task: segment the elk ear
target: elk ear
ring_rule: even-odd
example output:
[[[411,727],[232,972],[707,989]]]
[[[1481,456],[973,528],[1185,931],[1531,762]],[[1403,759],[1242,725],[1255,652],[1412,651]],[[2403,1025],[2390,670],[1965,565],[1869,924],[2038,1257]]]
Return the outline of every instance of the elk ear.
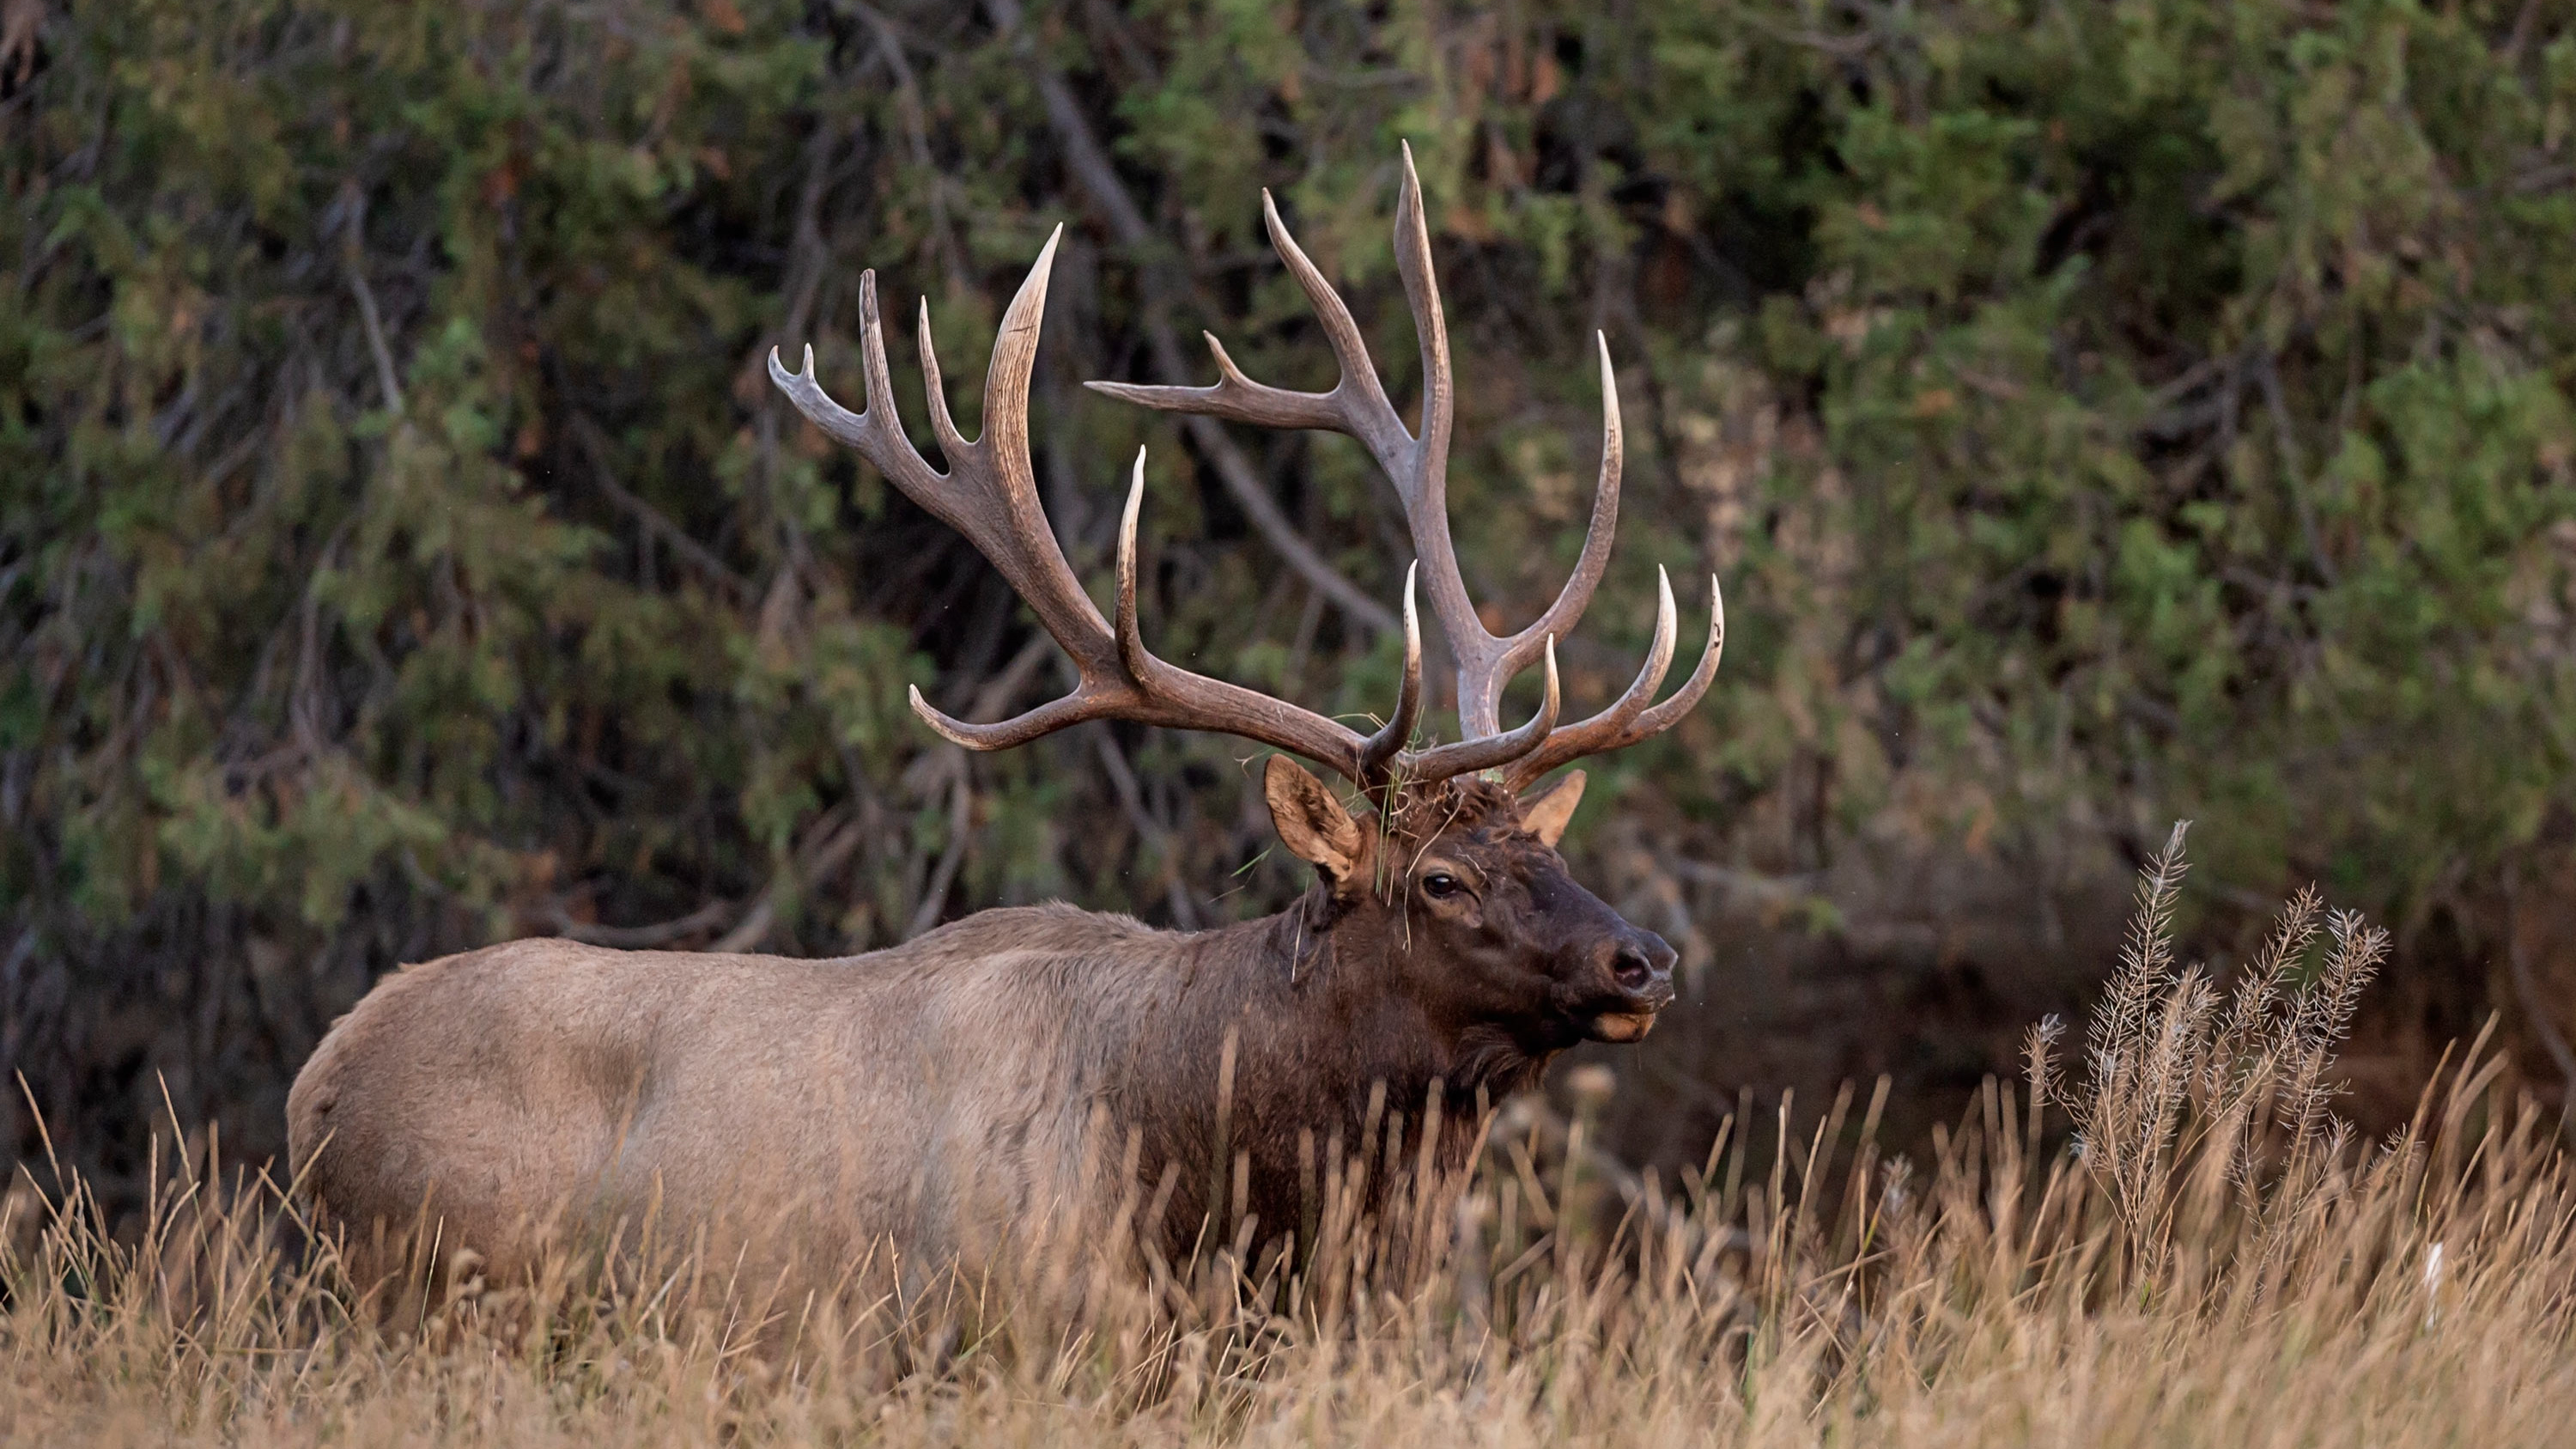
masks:
[[[1337,885],[1358,870],[1363,849],[1363,831],[1332,793],[1316,776],[1285,755],[1273,754],[1265,766],[1264,791],[1273,822],[1282,841],[1293,854],[1316,865]]]
[[[1586,774],[1580,769],[1572,771],[1519,803],[1522,827],[1552,849],[1557,845],[1577,808],[1586,784]]]

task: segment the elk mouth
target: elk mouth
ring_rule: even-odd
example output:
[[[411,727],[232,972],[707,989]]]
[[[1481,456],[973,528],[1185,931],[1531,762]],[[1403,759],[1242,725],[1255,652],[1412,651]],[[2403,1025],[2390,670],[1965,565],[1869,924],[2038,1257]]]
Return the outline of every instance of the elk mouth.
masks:
[[[1632,1043],[1643,1039],[1654,1028],[1658,1012],[1652,1009],[1624,1012],[1606,1012],[1593,1017],[1585,1033],[1591,1040],[1617,1044]]]
[[[1660,939],[1649,936],[1641,943],[1627,945],[1617,951],[1608,965],[1613,989],[1603,998],[1596,998],[1602,1008],[1589,1017],[1584,1034],[1592,1040],[1618,1044],[1638,1042],[1650,1033],[1660,1012],[1673,1001],[1675,994],[1670,975],[1672,954]]]

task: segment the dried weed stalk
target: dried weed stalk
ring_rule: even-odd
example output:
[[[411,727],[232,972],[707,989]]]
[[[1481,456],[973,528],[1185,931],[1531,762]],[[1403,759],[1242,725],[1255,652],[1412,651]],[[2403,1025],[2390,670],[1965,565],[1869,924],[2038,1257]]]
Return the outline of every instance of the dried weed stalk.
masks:
[[[2022,1083],[1993,1082],[1925,1165],[1877,1153],[1884,1083],[1852,1123],[1849,1090],[1820,1118],[1777,1110],[1727,1122],[1704,1165],[1678,1174],[1633,1171],[1590,1146],[1615,1094],[1602,1071],[1568,1074],[1569,1112],[1531,1098],[1506,1105],[1464,1185],[1415,1180],[1380,1220],[1358,1210],[1369,1174],[1404,1175],[1400,1103],[1350,1152],[1318,1147],[1316,1208],[1292,1245],[1215,1223],[1195,1260],[1173,1264],[1118,1248],[1124,1231],[1034,1237],[1021,1270],[974,1282],[913,1271],[902,1294],[765,1296],[687,1250],[585,1270],[571,1258],[530,1286],[477,1284],[470,1260],[432,1250],[399,1313],[360,1302],[278,1183],[224,1168],[215,1147],[170,1130],[161,1191],[141,1221],[115,1222],[76,1179],[0,1199],[0,1443],[188,1444],[1244,1443],[1875,1445],[2240,1443],[2559,1444],[2576,1409],[2576,1201],[2550,1120],[2504,1093],[2483,1037],[2428,1087],[2414,1123],[2384,1144],[2359,1145],[2330,1111],[2335,1051],[2388,940],[2303,891],[2228,991],[2175,960],[2172,923],[2184,866],[2180,829],[2143,873],[2136,926],[2088,1031],[2081,1073],[2061,1071],[2057,1022],[2032,1029]],[[2047,1152],[2050,1111],[2073,1117],[2080,1152]]]

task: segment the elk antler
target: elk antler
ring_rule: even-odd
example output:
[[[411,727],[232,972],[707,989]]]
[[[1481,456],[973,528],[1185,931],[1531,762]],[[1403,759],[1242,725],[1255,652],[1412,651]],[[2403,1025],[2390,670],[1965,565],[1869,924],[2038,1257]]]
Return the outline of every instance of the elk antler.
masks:
[[[1059,226],[1003,316],[987,374],[984,435],[971,445],[959,434],[947,409],[924,299],[917,342],[933,430],[950,469],[934,470],[905,435],[895,411],[872,269],[861,278],[863,412],[852,414],[819,385],[809,344],[800,371],[789,372],[772,349],[769,373],[802,414],[829,435],[859,451],[906,495],[965,536],[1001,572],[1077,665],[1078,683],[1070,694],[1005,722],[978,725],[944,715],[912,689],[911,706],[935,731],[961,746],[990,751],[1018,745],[1082,721],[1105,718],[1241,736],[1307,757],[1379,795],[1397,778],[1427,780],[1515,761],[1546,742],[1560,706],[1552,639],[1544,642],[1547,687],[1539,714],[1520,729],[1419,753],[1402,750],[1421,711],[1420,640],[1411,569],[1404,600],[1405,661],[1397,708],[1384,727],[1366,738],[1329,717],[1166,663],[1146,650],[1137,623],[1135,533],[1144,488],[1144,453],[1139,451],[1121,525],[1114,629],[1085,593],[1058,545],[1039,500],[1028,445],[1028,389]]]
[[[1290,235],[1266,189],[1263,216],[1276,250],[1311,302],[1340,366],[1340,378],[1329,393],[1297,392],[1256,382],[1241,372],[1212,333],[1207,338],[1221,377],[1207,388],[1088,382],[1093,390],[1147,407],[1269,426],[1342,432],[1367,447],[1402,499],[1417,555],[1425,568],[1432,607],[1458,661],[1457,706],[1466,741],[1422,752],[1445,775],[1506,763],[1486,758],[1505,684],[1578,622],[1605,571],[1616,522],[1622,460],[1621,422],[1606,338],[1598,338],[1604,414],[1604,446],[1592,515],[1575,569],[1549,608],[1520,632],[1498,637],[1485,628],[1467,594],[1448,528],[1445,487],[1454,400],[1448,341],[1432,263],[1418,176],[1407,144],[1395,231],[1397,262],[1420,340],[1424,388],[1419,437],[1407,430],[1390,401],[1349,308]],[[1712,630],[1699,663],[1680,691],[1649,709],[1673,655],[1673,604],[1668,582],[1661,582],[1655,644],[1634,684],[1605,711],[1512,758],[1508,782],[1516,789],[1570,759],[1635,742],[1669,727],[1697,703],[1713,679],[1722,644],[1722,604],[1712,575]],[[1453,767],[1455,757],[1476,757],[1478,764]]]

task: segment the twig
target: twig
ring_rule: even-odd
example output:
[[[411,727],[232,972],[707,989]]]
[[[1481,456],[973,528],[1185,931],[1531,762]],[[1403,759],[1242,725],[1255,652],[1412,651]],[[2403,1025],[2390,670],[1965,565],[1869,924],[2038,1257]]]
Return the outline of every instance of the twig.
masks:
[[[2144,409],[2150,413],[2173,405],[2203,384],[2230,368],[2238,360],[2231,356],[2220,354],[2204,358],[2154,389],[2144,400]]]
[[[405,402],[397,377],[395,365],[383,330],[377,305],[363,271],[353,262],[348,272],[348,278],[358,304],[363,328],[374,362],[388,413],[398,419],[405,413]]]
[[[1747,9],[1743,16],[1751,25],[1778,41],[1814,50],[1841,60],[1857,60],[1882,44],[1882,36],[1868,31],[1850,34],[1836,35],[1812,29],[1784,26]]]
[[[1124,813],[1138,833],[1162,855],[1162,875],[1175,926],[1183,930],[1199,930],[1198,914],[1178,878],[1177,834],[1151,815],[1143,802],[1141,786],[1127,757],[1105,724],[1093,724],[1096,750],[1110,777]]]
[[[2518,11],[2504,47],[2498,56],[2499,68],[2509,73],[2517,68],[2535,30],[2540,0],[2524,0]]]
[[[1797,900],[1813,895],[1824,879],[1822,871],[1782,876],[1676,856],[1665,862],[1675,874],[1699,884],[1711,885],[1766,900],[1778,899]]]
[[[776,912],[773,900],[778,887],[774,885],[762,897],[741,923],[708,946],[707,951],[714,954],[734,954],[748,951],[765,940],[775,923]]]
[[[550,921],[559,936],[589,944],[626,949],[649,949],[720,926],[734,912],[734,903],[715,900],[682,917],[647,925],[623,927],[576,921],[558,905],[550,910]]]
[[[964,287],[963,254],[954,237],[947,206],[948,178],[938,170],[929,142],[926,114],[914,74],[904,54],[896,25],[872,5],[851,0],[848,8],[870,28],[877,42],[877,51],[895,78],[897,109],[915,165],[930,176],[929,214],[931,238],[941,269],[954,286]]]
[[[999,671],[977,689],[966,705],[961,717],[980,723],[996,722],[1008,713],[1011,705],[1055,648],[1050,638],[1041,631],[1033,635]]]
[[[603,494],[634,517],[647,533],[667,544],[674,552],[720,585],[736,604],[747,601],[755,591],[754,586],[647,501],[624,487],[613,474],[609,460],[608,441],[599,426],[587,415],[576,413],[571,420],[571,433],[591,463],[595,483]]]
[[[823,827],[834,817],[827,815],[809,832],[805,846],[798,851],[739,924],[707,948],[716,954],[748,951],[764,941],[776,923],[778,902],[811,881],[827,877],[845,863],[861,844],[867,832],[859,818],[845,820],[828,838],[822,836]]]
[[[769,401],[773,393],[765,376],[765,360],[772,350],[806,334],[828,263],[830,244],[823,231],[821,215],[839,136],[837,125],[827,116],[808,141],[805,171],[790,232],[788,267],[780,291],[788,302],[777,327],[757,337],[733,383],[736,397],[748,404]],[[772,474],[776,423],[763,408],[763,476]]]
[[[342,246],[344,269],[359,308],[362,326],[377,372],[385,407],[390,415],[399,419],[405,412],[405,404],[396,368],[382,324],[381,313],[365,275],[364,236],[365,197],[354,180],[346,180],[342,188],[347,211],[342,224]]]
[[[949,839],[903,935],[908,940],[936,926],[971,837],[973,800],[967,752],[954,745],[944,745],[941,768],[948,773],[951,785]],[[1033,636],[1001,670],[977,690],[965,714],[969,720],[985,724],[1008,715],[1016,699],[1053,647],[1044,633]]]
[[[914,915],[904,931],[907,940],[922,934],[938,924],[945,900],[960,868],[971,829],[972,794],[961,751],[952,778],[950,836],[942,857],[937,863]]]
[[[2508,867],[2503,880],[2507,912],[2508,961],[2518,1001],[2537,1036],[2559,1070],[2564,1086],[2560,1129],[2576,1141],[2576,1082],[2576,1052],[2562,1035],[2539,988],[2520,929],[2518,871]]]
[[[2257,353],[2257,380],[2263,392],[2275,431],[2283,476],[2306,547],[2325,581],[2330,585],[2339,582],[2338,572],[2324,550],[2311,502],[2308,498],[2302,464],[2276,361],[2268,349]]]
[[[2529,195],[2553,190],[2576,179],[2576,165],[2560,164],[2537,168],[2514,175],[2508,184],[2510,190],[2517,195]]]

